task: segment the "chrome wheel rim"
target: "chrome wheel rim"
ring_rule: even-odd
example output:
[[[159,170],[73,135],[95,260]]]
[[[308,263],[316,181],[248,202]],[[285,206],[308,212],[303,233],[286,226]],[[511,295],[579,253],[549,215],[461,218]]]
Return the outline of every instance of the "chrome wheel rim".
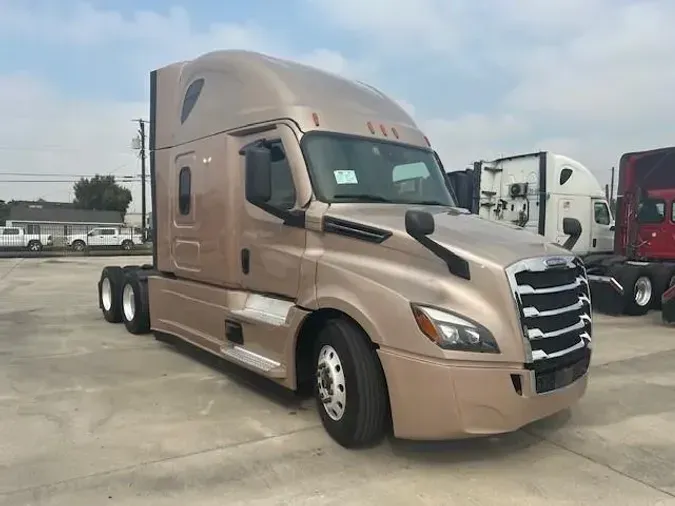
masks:
[[[637,280],[635,284],[634,293],[634,299],[636,304],[642,307],[649,303],[652,297],[652,286],[651,282],[649,278],[645,276],[640,276]]]
[[[101,286],[101,298],[103,307],[105,311],[110,311],[112,304],[112,287],[109,278],[105,277],[103,280]]]
[[[339,357],[335,349],[331,345],[326,345],[321,348],[319,353],[316,373],[318,393],[324,409],[327,415],[334,421],[339,421],[344,415],[346,404],[346,385],[344,371]]]
[[[124,287],[122,300],[123,310],[125,317],[127,321],[133,321],[135,314],[135,300],[133,287],[127,283]]]

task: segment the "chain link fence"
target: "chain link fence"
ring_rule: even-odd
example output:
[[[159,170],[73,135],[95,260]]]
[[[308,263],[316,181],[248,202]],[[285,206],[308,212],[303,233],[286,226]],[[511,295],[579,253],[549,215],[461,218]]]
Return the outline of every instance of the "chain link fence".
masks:
[[[73,255],[87,256],[138,255],[152,255],[152,246],[149,230],[143,231],[140,227],[122,226],[96,226],[84,225],[34,224],[26,226],[8,226],[0,227],[0,258],[17,257],[43,257]]]

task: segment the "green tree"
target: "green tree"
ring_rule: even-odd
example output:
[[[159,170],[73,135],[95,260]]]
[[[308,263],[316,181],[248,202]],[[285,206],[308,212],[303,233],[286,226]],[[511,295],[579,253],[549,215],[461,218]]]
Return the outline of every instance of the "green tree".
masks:
[[[75,197],[74,202],[75,207],[82,209],[118,211],[124,216],[132,200],[132,195],[129,189],[123,187],[116,183],[114,175],[96,175],[92,178],[82,178],[74,184],[73,188]]]

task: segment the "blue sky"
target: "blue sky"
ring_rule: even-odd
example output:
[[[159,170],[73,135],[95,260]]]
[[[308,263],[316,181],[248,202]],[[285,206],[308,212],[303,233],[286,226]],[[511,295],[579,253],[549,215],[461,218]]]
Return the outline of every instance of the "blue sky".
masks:
[[[295,59],[372,83],[406,106],[450,167],[461,168],[476,159],[540,149],[553,150],[579,159],[605,180],[622,152],[668,144],[675,136],[675,102],[670,98],[675,87],[675,36],[668,21],[675,18],[675,2],[664,0],[527,0],[474,2],[455,0],[284,0],[166,2],[157,0],[0,0],[0,107],[5,112],[0,127],[0,153],[6,161],[0,172],[74,174],[112,171],[121,175],[137,173],[138,162],[129,146],[135,130],[131,118],[147,115],[147,74],[152,68],[214,49],[238,47]],[[0,198],[68,198],[68,175],[61,182],[9,183],[10,176],[0,174]]]

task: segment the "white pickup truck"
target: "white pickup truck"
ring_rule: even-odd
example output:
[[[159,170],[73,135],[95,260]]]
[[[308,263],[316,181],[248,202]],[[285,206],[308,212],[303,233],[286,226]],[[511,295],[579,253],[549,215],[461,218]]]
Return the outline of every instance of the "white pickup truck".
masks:
[[[82,251],[88,248],[105,248],[118,247],[127,250],[133,249],[135,245],[139,245],[143,243],[143,239],[142,234],[132,228],[122,227],[98,227],[85,234],[75,234],[69,235],[66,239],[66,245],[77,251]]]
[[[0,227],[0,249],[27,249],[34,252],[41,251],[44,246],[53,246],[53,239],[51,235],[47,234],[27,234],[23,228],[19,227]]]

